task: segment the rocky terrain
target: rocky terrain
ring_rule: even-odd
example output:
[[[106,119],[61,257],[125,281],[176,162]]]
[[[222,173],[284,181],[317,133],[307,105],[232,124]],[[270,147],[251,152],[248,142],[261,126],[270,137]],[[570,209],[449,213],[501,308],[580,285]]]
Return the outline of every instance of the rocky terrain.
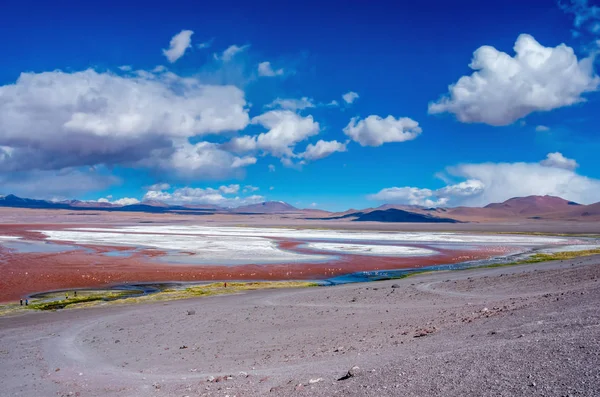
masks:
[[[434,273],[393,281],[291,290],[258,291],[244,294],[131,306],[109,306],[0,318],[0,395],[15,396],[303,396],[597,396],[600,387],[600,260],[597,256],[568,261],[443,273]]]

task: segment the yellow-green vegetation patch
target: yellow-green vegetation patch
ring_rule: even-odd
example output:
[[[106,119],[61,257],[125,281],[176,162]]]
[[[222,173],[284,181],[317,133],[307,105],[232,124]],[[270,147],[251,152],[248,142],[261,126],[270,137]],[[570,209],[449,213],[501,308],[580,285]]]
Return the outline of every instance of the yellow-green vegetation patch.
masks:
[[[210,296],[239,293],[246,291],[262,289],[299,288],[315,287],[320,285],[314,282],[292,281],[268,281],[266,282],[227,282],[226,287],[224,282],[190,286],[182,289],[168,289],[154,294],[116,301],[113,303],[131,303],[161,301],[174,300],[205,296]]]
[[[580,257],[595,255],[600,254],[600,249],[588,249],[590,250],[572,251],[567,251],[552,253],[540,253],[534,254],[529,257],[525,259],[513,262],[508,263],[504,263],[494,264],[482,266],[482,268],[493,268],[497,267],[510,266],[522,264],[530,264],[550,261],[563,260],[568,260]]]
[[[63,293],[50,293],[36,296],[36,299],[32,300],[28,307],[28,308],[38,310],[52,310],[63,309],[69,306],[77,305],[88,302],[109,301],[123,298],[132,294],[132,291],[80,291],[78,296],[71,295],[69,298]]]
[[[240,293],[240,292],[263,289],[302,288],[319,286],[319,283],[300,281],[266,281],[264,282],[227,282],[226,287],[224,282],[190,286],[179,289],[168,289],[155,293],[147,295],[131,296],[135,291],[98,290],[92,291],[78,291],[77,297],[71,293],[67,299],[65,292],[54,292],[36,295],[36,297],[30,300],[29,306],[21,306],[17,303],[11,303],[0,305],[0,316],[22,313],[28,310],[43,310],[41,311],[64,309],[92,307],[104,304],[126,304],[177,300],[198,297]]]

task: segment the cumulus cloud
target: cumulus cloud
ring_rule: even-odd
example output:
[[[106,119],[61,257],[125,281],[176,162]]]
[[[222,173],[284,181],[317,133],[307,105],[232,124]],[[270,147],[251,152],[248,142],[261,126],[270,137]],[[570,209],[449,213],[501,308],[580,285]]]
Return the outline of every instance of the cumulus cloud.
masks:
[[[342,95],[343,100],[348,104],[352,104],[355,100],[359,98],[359,94],[355,92],[351,91],[347,93]]]
[[[137,204],[141,202],[138,199],[134,198],[125,197],[123,198],[112,201],[108,198],[101,198],[97,200],[97,202],[102,203],[111,203],[111,204],[123,206]]]
[[[244,193],[249,192],[254,192],[260,190],[259,187],[254,186],[250,185],[246,185],[245,187],[244,185],[243,191]]]
[[[600,195],[600,180],[587,177],[575,172],[576,161],[564,158],[561,153],[550,153],[546,159],[538,163],[494,163],[462,164],[446,168],[447,179],[458,178],[466,180],[457,184],[451,184],[436,190],[413,187],[393,188],[386,188],[375,194],[368,196],[370,199],[387,202],[429,206],[452,205],[483,206],[493,202],[501,202],[514,197],[521,197],[533,195],[549,195],[561,197],[568,200],[586,204],[597,202]]]
[[[540,162],[541,165],[548,167],[561,168],[569,170],[575,170],[579,165],[575,160],[566,158],[562,153],[558,152],[548,154],[546,159]]]
[[[445,203],[439,203],[432,200],[433,191],[429,189],[424,189],[413,187],[393,187],[383,189],[377,193],[368,196],[368,199],[389,203],[426,206],[430,207]]]
[[[219,187],[218,191],[224,194],[236,194],[238,193],[240,189],[240,185],[238,184],[231,184],[226,186],[224,185]]]
[[[187,48],[191,47],[191,37],[194,32],[190,30],[183,30],[171,38],[170,44],[168,49],[163,49],[163,54],[167,58],[169,62],[173,63],[183,56],[187,49]]]
[[[258,68],[258,72],[259,76],[270,77],[279,76],[284,74],[284,70],[282,68],[275,70],[272,67],[270,62],[266,61],[264,62],[259,63]]]
[[[318,134],[320,129],[318,122],[315,122],[312,116],[302,116],[290,110],[272,110],[255,117],[252,120],[252,124],[260,125],[268,130],[267,132],[252,136],[245,136],[235,137],[221,147],[236,153],[242,153],[260,150],[275,157],[286,158],[284,164],[292,165],[290,158],[298,156],[294,153],[295,145],[311,136]]]
[[[239,172],[245,167],[256,163],[256,158],[252,157],[240,157],[236,156],[230,152],[222,149],[219,145],[211,142],[200,142],[195,144],[191,144],[186,141],[180,141],[174,145],[174,150],[171,151],[170,155],[158,154],[140,162],[140,164],[146,167],[173,173],[178,177],[182,179],[194,180],[199,179],[218,179],[228,177],[240,177],[244,174]]]
[[[350,137],[353,141],[357,142],[362,146],[379,146],[385,143],[392,142],[402,142],[414,139],[423,131],[417,122],[409,118],[405,117],[397,119],[390,115],[385,118],[375,115],[370,115],[365,119],[361,120],[357,117],[352,118],[347,126],[343,130],[346,135]]]
[[[214,41],[214,38],[211,38],[210,40],[203,42],[197,44],[196,47],[199,49],[205,49],[211,47]]]
[[[550,130],[550,128],[546,126],[542,125],[539,125],[534,129],[538,132],[546,132]]]
[[[0,146],[11,149],[0,157],[0,171],[9,172],[34,169],[61,169],[67,167],[102,164],[111,165],[121,164],[132,165],[151,162],[149,157],[160,156],[172,157],[178,148],[174,142],[190,137],[244,129],[249,122],[244,92],[233,86],[206,85],[194,78],[184,78],[168,72],[157,74],[149,72],[120,76],[109,72],[101,73],[91,70],[70,73],[59,71],[36,73],[23,73],[14,84],[0,86]]]
[[[146,190],[166,190],[170,189],[171,186],[167,183],[156,183],[158,184],[154,184],[147,187]]]
[[[308,108],[314,108],[315,106],[313,99],[307,97],[303,97],[299,99],[291,99],[293,98],[287,99],[277,98],[272,102],[266,105],[267,108],[278,108],[295,111],[302,110]]]
[[[453,199],[460,198],[464,198],[477,195],[481,193],[485,187],[481,181],[475,180],[467,180],[457,184],[449,185],[439,189],[433,190],[425,188],[409,187],[399,187],[386,188],[375,194],[367,196],[369,199],[379,201],[390,203],[434,207],[443,206],[449,203]]]
[[[313,116],[301,116],[294,112],[286,110],[274,110],[262,114],[253,118],[251,123],[260,125],[270,130],[268,132],[262,133],[256,138],[257,146],[261,149],[277,157],[284,156],[292,157],[295,144],[304,140],[311,136],[318,134],[320,130],[319,123],[314,121]]]
[[[143,198],[144,201],[155,200],[171,204],[206,205],[212,205],[226,207],[232,207],[263,202],[265,198],[259,195],[253,195],[245,197],[233,196],[239,192],[239,185],[231,185],[227,186],[222,186],[218,188],[195,188],[187,187],[176,189],[171,192],[162,190],[154,191],[148,191]]]
[[[316,160],[324,158],[336,152],[346,152],[346,144],[336,141],[337,140],[329,141],[320,140],[314,144],[308,144],[304,153],[299,156],[307,160]]]
[[[221,55],[215,53],[213,57],[217,60],[220,60],[224,62],[228,62],[232,60],[236,54],[240,53],[244,51],[248,48],[249,48],[249,45],[238,46],[236,45],[230,45],[226,50],[225,49]]]
[[[598,90],[600,79],[595,73],[593,67],[593,58],[578,60],[572,48],[562,44],[554,48],[541,46],[531,35],[521,34],[514,45],[515,57],[489,46],[483,46],[475,51],[470,66],[475,72],[470,76],[463,76],[456,83],[449,86],[449,94],[437,101],[429,104],[429,114],[446,113],[454,113],[459,121],[467,123],[484,123],[495,126],[508,125],[536,111],[548,111],[586,101],[582,94]]]

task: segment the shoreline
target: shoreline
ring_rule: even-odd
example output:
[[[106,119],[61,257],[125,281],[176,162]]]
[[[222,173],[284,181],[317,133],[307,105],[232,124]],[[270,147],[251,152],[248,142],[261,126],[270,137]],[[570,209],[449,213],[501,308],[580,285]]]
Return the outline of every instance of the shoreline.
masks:
[[[433,273],[449,273],[537,264],[546,265],[556,261],[575,260],[582,258],[597,258],[600,263],[600,249],[590,250],[557,252],[552,254],[541,254],[533,253],[528,257],[517,261],[491,264],[485,264],[454,269],[450,268],[438,269],[419,268],[398,270],[398,276],[369,280],[364,280],[334,283],[322,279],[294,280],[222,280],[191,282],[171,281],[149,282],[139,282],[127,284],[118,284],[101,288],[58,289],[33,293],[28,296],[31,301],[28,306],[20,306],[18,301],[0,302],[0,317],[25,314],[42,311],[69,310],[86,309],[109,305],[133,305],[151,303],[163,301],[182,301],[195,298],[199,296],[211,296],[231,294],[256,290],[316,287],[331,287],[352,284],[374,283],[397,280]],[[59,299],[48,301],[47,295],[61,295],[76,291],[85,295],[94,291],[95,299],[79,301],[75,299]],[[147,293],[138,288],[144,285],[154,286],[155,291]],[[44,305],[35,298],[39,296],[43,297]],[[222,284],[229,285],[229,289],[218,287]],[[46,302],[50,308],[45,308]],[[205,294],[203,290],[210,291]],[[119,294],[123,296],[112,297]]]

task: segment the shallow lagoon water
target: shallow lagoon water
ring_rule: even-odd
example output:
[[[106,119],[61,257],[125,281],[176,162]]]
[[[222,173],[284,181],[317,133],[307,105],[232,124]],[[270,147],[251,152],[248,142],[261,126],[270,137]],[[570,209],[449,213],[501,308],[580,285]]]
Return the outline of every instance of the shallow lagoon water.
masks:
[[[21,253],[56,253],[73,251],[78,250],[82,250],[85,248],[71,245],[57,244],[50,242],[15,239],[7,240],[2,239],[0,242],[0,246]]]

